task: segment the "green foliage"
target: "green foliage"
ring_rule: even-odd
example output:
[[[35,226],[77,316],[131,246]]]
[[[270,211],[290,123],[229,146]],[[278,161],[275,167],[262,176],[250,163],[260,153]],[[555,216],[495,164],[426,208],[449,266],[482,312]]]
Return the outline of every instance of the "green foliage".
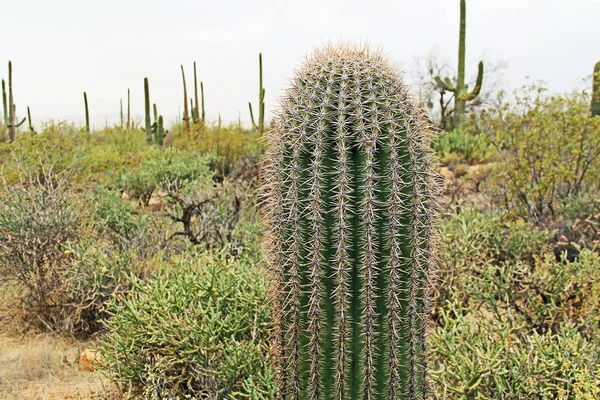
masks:
[[[555,216],[561,200],[573,194],[583,194],[597,189],[597,183],[600,179],[600,120],[589,115],[589,96],[579,93],[549,96],[544,95],[545,89],[537,85],[532,85],[517,93],[515,105],[506,105],[495,112],[484,113],[477,122],[479,129],[491,138],[500,152],[502,162],[498,165],[496,178],[498,193],[507,208],[514,209],[536,223],[542,223]]]
[[[175,149],[156,150],[149,151],[144,154],[138,169],[128,173],[124,171],[118,178],[118,184],[133,197],[139,199],[142,204],[148,205],[153,193],[157,189],[167,192],[176,193],[193,185],[208,186],[212,175],[209,169],[210,157],[199,154],[189,153]]]
[[[270,133],[265,175],[271,259],[276,282],[274,306],[277,317],[276,343],[279,356],[280,394],[282,399],[362,398],[390,400],[427,397],[425,339],[429,277],[435,209],[435,185],[427,133],[428,127],[392,63],[366,47],[330,46],[315,52],[297,72],[281,102],[282,106]]]
[[[482,133],[471,133],[466,129],[462,130],[454,129],[456,130],[441,132],[435,139],[432,144],[433,148],[443,160],[453,154],[457,155],[459,160],[465,162],[470,165],[488,162],[493,159],[496,152],[488,136]]]
[[[242,177],[249,180],[257,177],[260,158],[263,152],[263,147],[257,132],[242,131],[240,127],[235,125],[231,125],[227,127],[195,127],[189,136],[180,130],[175,132],[172,144],[176,147],[195,151],[212,156],[211,169],[217,173],[221,179],[227,177]]]
[[[564,323],[556,333],[523,332],[522,328],[510,320],[510,314],[501,321],[487,319],[473,308],[465,310],[461,305],[454,303],[441,315],[445,327],[436,329],[430,337],[430,348],[434,359],[439,360],[431,372],[434,392],[433,399],[463,399],[494,400],[502,398],[542,400],[559,399],[563,400],[596,399],[600,394],[600,346],[579,333],[575,324]]]
[[[600,61],[595,64],[594,71],[592,78],[593,82],[592,90],[591,111],[592,116],[600,116]]]
[[[120,196],[113,192],[98,186],[95,198],[94,206],[93,219],[96,223],[102,232],[107,233],[112,236],[114,241],[120,244],[123,249],[134,240],[142,240],[146,234],[146,227],[148,223],[149,216],[137,213],[133,206],[122,200]]]
[[[113,299],[108,308],[112,317],[105,322],[107,331],[100,349],[103,365],[112,380],[132,387],[139,397],[147,399],[170,398],[189,398],[238,399],[242,398],[271,399],[274,387],[273,378],[269,368],[269,347],[270,313],[268,307],[267,281],[254,256],[245,256],[234,262],[227,262],[225,256],[216,253],[181,259],[173,268],[167,268],[148,281],[132,278],[133,289],[126,298]]]
[[[600,258],[595,254],[585,249],[575,263],[557,263],[548,244],[550,234],[521,221],[504,223],[499,213],[481,214],[473,209],[468,209],[445,221],[442,226],[444,244],[438,274],[434,310],[437,326],[430,338],[432,358],[436,361],[432,372],[434,398],[480,399],[515,398],[548,399],[564,399],[595,398],[600,373],[599,354]]]
[[[0,258],[0,278],[19,285],[24,288],[19,295],[19,307],[26,321],[36,326],[43,325],[56,326],[60,319],[60,313],[57,308],[60,286],[58,272],[68,264],[62,247],[65,242],[76,240],[80,233],[80,215],[73,203],[72,197],[66,192],[66,182],[58,181],[47,174],[45,181],[34,181],[12,186],[0,192]]]

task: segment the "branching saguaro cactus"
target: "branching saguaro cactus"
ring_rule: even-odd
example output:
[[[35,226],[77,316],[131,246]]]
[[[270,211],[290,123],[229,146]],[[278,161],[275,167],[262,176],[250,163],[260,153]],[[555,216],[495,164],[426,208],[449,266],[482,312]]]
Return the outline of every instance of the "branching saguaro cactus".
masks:
[[[595,64],[593,78],[592,95],[591,108],[591,112],[592,116],[600,116],[600,61]]]
[[[429,127],[394,66],[377,51],[344,45],[327,47],[308,58],[297,72],[281,102],[281,108],[268,135],[268,148],[264,176],[271,263],[275,277],[274,294],[280,399],[358,399],[415,400],[427,397],[425,342],[429,279],[435,245],[436,185],[428,142]]]
[[[262,57],[262,53],[259,53],[259,91],[258,114],[258,125],[255,120],[251,102],[249,102],[249,108],[253,129],[259,131],[262,136],[264,129],[264,123],[265,107],[264,103],[265,95],[265,90],[263,86],[263,80]]]
[[[458,126],[464,119],[466,111],[466,103],[475,100],[479,94],[481,90],[483,79],[484,66],[481,60],[478,65],[478,71],[475,86],[471,92],[468,92],[468,88],[465,81],[466,47],[466,0],[460,0],[460,17],[459,38],[458,69],[456,83],[454,85],[451,79],[447,77],[443,79],[438,76],[434,78],[436,83],[443,90],[454,93],[454,126]]]

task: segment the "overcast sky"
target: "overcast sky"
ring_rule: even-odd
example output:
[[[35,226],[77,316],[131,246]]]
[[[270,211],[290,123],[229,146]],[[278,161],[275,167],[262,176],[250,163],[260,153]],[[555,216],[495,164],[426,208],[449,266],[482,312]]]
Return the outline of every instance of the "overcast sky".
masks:
[[[8,59],[13,62],[15,104],[21,116],[30,105],[34,120],[60,119],[83,120],[83,91],[87,91],[92,119],[97,128],[102,126],[107,115],[109,122],[117,122],[120,98],[126,99],[127,87],[132,89],[132,113],[141,116],[143,112],[143,77],[149,77],[151,100],[168,121],[173,121],[183,100],[179,65],[184,64],[191,94],[192,62],[197,60],[199,79],[204,82],[207,117],[213,121],[220,112],[224,121],[237,121],[239,113],[246,124],[249,120],[247,102],[258,102],[258,53],[263,52],[267,113],[272,110],[293,69],[312,48],[329,41],[354,40],[381,46],[390,57],[405,69],[411,68],[413,58],[436,49],[455,66],[458,40],[459,0],[379,1],[306,0],[298,1],[272,0],[253,1],[117,0],[0,0],[0,75],[6,80]],[[509,61],[505,86],[512,88],[524,84],[526,76],[546,81],[550,91],[569,91],[592,72],[594,63],[600,59],[600,0],[467,0],[467,75],[474,74],[479,58]]]

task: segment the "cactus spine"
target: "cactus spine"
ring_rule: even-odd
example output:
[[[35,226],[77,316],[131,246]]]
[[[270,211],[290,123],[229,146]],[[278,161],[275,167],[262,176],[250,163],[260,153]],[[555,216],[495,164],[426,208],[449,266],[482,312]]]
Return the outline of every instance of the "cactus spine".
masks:
[[[275,277],[274,299],[280,399],[369,399],[406,400],[423,399],[427,397],[425,345],[429,273],[433,260],[436,185],[428,143],[429,127],[394,66],[378,52],[356,47],[331,45],[309,58],[297,72],[281,103],[281,107],[270,130],[265,172],[271,263]]]
[[[458,63],[458,73],[455,87],[449,78],[442,79],[438,76],[435,78],[436,83],[442,90],[454,93],[454,118],[453,125],[458,126],[464,119],[466,111],[466,103],[475,99],[480,93],[482,85],[484,68],[482,60],[478,65],[478,71],[475,86],[471,92],[467,92],[468,88],[465,82],[466,34],[466,0],[460,0],[460,17],[459,40]]]
[[[253,129],[258,130],[262,136],[264,129],[264,113],[265,109],[264,106],[265,90],[263,86],[262,60],[262,52],[259,55],[259,88],[258,119],[258,124],[256,124],[254,116],[251,102],[249,102],[249,108]]]
[[[185,77],[184,68],[182,64],[181,66],[182,78],[183,83],[184,97],[184,113],[183,118],[185,126],[185,131],[189,133],[190,131],[190,121],[188,105],[187,100],[188,99],[187,94],[187,89]]]
[[[145,128],[147,143],[151,144],[153,140],[152,136],[152,132],[150,110],[150,101],[149,84],[148,79],[146,76],[144,79],[144,94],[145,116]]]
[[[592,116],[600,116],[600,61],[595,64],[594,70],[593,81],[592,93],[591,112]]]
[[[87,95],[86,92],[83,92],[84,101],[85,111],[85,116],[86,132],[90,132],[90,131],[89,110],[88,105]]]

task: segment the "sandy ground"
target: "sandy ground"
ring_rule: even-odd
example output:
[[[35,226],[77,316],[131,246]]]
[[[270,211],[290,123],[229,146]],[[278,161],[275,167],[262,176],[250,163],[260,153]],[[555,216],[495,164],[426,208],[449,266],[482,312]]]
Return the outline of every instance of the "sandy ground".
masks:
[[[27,399],[45,400],[64,399],[108,399],[105,380],[99,372],[90,372],[80,365],[79,354],[81,350],[89,347],[92,343],[77,342],[47,334],[19,337],[8,334],[0,334],[0,399],[14,400]]]

